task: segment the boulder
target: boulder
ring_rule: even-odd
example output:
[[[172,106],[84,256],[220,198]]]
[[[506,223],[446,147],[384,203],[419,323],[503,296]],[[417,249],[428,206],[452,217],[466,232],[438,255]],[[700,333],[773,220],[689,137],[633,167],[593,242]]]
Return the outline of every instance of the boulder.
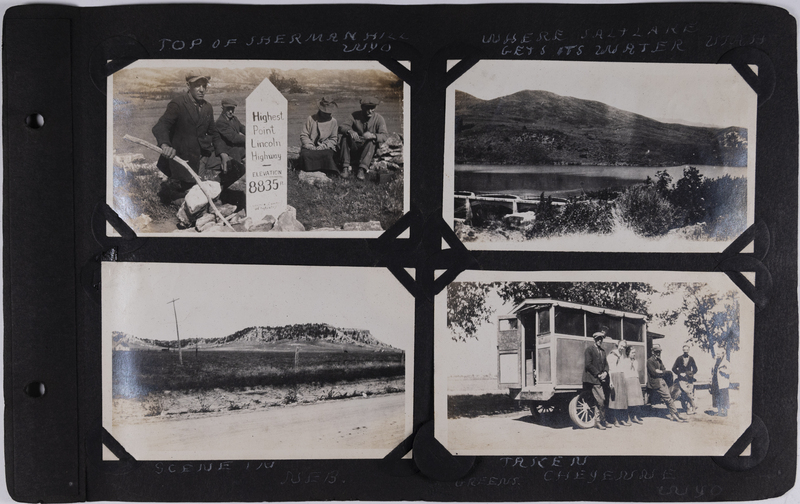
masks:
[[[321,186],[330,184],[333,181],[322,172],[308,172],[300,171],[298,177],[300,182],[310,185],[315,186]]]
[[[195,225],[198,229],[209,223],[216,223],[216,216],[212,213],[205,213],[200,216],[196,219]]]
[[[384,143],[386,146],[391,147],[397,148],[398,147],[402,147],[403,143],[403,137],[397,133],[392,133],[387,139]]]
[[[249,230],[253,225],[253,221],[251,217],[246,217],[241,223],[246,230]]]
[[[287,210],[279,216],[272,231],[280,231],[284,232],[297,231],[305,231],[303,224],[296,220],[296,210],[292,207],[287,205]]]
[[[384,231],[379,221],[368,221],[366,222],[348,222],[343,225],[343,231]]]
[[[217,207],[220,212],[224,217],[228,217],[236,212],[236,205],[230,204],[223,204],[221,205],[217,204]]]
[[[267,232],[272,230],[276,222],[274,217],[270,215],[265,215],[263,219],[254,223],[253,224],[251,220],[251,226],[246,228],[250,232]],[[251,218],[248,217],[245,221]]]
[[[233,232],[233,229],[232,229],[228,227],[223,224],[216,224],[207,228],[205,231],[210,233],[215,232]]]
[[[178,229],[185,229],[193,225],[193,219],[191,213],[187,211],[185,203],[177,210],[178,224]]]
[[[399,165],[403,165],[404,163],[404,159],[402,154],[395,156],[390,159],[390,162]]]
[[[251,226],[248,230],[248,232],[267,232],[271,231],[274,227],[274,223],[272,223],[265,221],[261,221]]]
[[[208,200],[199,185],[194,185],[187,193],[185,197],[185,203],[188,213],[195,214],[204,209],[208,202]],[[221,187],[219,183],[214,181],[202,181],[203,186],[212,198],[217,198],[221,192]]]

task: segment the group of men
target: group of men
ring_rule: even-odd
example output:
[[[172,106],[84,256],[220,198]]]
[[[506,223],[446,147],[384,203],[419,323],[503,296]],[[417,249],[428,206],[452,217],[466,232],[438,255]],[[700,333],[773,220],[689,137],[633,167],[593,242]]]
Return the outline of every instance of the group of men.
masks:
[[[224,190],[244,175],[245,130],[234,114],[236,102],[227,98],[222,101],[223,112],[215,122],[212,105],[204,99],[211,77],[191,71],[186,77],[187,91],[171,100],[166,110],[152,129],[158,146],[163,150],[156,166],[169,178],[161,186],[159,196],[164,203],[178,203],[196,183],[196,179],[174,158],[182,158],[202,180],[218,181]]]
[[[693,357],[689,355],[689,345],[682,346],[683,354],[677,358],[671,371],[666,369],[661,359],[661,346],[654,343],[651,356],[647,361],[647,388],[651,404],[656,396],[667,406],[669,419],[676,422],[687,422],[686,418],[678,413],[672,391],[666,381],[671,378],[671,373],[675,373],[676,379],[674,391],[683,404],[686,414],[693,415],[697,410],[694,400],[694,376],[698,369]],[[593,334],[594,344],[587,347],[584,354],[583,388],[589,393],[589,400],[593,404],[595,416],[595,426],[601,430],[614,425],[606,421],[606,412],[611,394],[609,368],[606,351],[602,345],[606,335],[605,332],[600,331]]]
[[[214,121],[212,105],[204,99],[211,77],[192,71],[185,76],[187,91],[169,102],[166,110],[152,129],[158,146],[163,150],[156,166],[169,178],[161,186],[159,196],[163,203],[178,204],[197,180],[175,158],[182,158],[202,180],[218,181],[224,191],[245,174],[246,135],[244,126],[233,114],[238,103],[228,98],[222,100],[222,114]],[[356,166],[356,177],[363,180],[378,145],[386,140],[388,132],[384,118],[375,111],[380,102],[376,97],[365,97],[360,100],[360,110],[352,112],[340,126],[331,115],[335,102],[322,98],[319,103],[319,111],[308,119],[301,133],[302,146],[299,168],[306,171],[336,171],[344,178],[352,173],[351,163]]]

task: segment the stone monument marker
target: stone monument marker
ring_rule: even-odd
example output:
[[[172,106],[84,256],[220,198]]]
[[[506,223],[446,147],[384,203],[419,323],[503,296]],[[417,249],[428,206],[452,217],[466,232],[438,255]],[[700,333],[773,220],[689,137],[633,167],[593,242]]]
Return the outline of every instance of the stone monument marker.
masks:
[[[270,214],[276,218],[287,209],[287,133],[288,127],[287,100],[267,78],[246,98],[247,124],[246,169],[246,213],[255,222]]]

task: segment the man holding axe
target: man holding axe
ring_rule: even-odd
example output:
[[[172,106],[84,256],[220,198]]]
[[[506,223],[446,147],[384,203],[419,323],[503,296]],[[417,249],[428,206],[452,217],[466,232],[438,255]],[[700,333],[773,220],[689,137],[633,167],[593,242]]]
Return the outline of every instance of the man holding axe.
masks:
[[[181,199],[196,182],[186,169],[172,159],[177,156],[187,161],[191,168],[204,180],[216,180],[225,188],[229,186],[244,174],[244,167],[240,164],[233,168],[227,149],[216,129],[212,106],[204,98],[211,77],[197,72],[189,72],[186,76],[187,92],[170,101],[166,110],[152,130],[162,154],[156,166],[168,176],[168,180],[163,183],[158,195],[164,203],[169,204]]]

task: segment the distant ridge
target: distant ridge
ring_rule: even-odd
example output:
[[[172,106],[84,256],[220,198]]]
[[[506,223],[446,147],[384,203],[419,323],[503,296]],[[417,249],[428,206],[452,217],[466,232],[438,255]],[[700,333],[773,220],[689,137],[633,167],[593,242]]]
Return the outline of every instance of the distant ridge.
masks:
[[[248,327],[227,336],[215,338],[181,338],[182,347],[209,349],[215,348],[220,349],[256,349],[261,347],[279,349],[295,344],[325,348],[351,348],[376,351],[401,351],[372,337],[370,330],[351,328],[339,328],[326,324],[294,324],[285,326],[258,326]],[[118,331],[112,331],[112,350],[119,351],[140,350],[177,349],[177,340],[154,340],[141,338]]]
[[[747,129],[740,127],[713,128],[666,123],[609,106],[601,102],[561,96],[551,92],[538,90],[527,90],[489,100],[483,100],[464,92],[456,91],[455,108],[455,164],[646,166],[676,166],[688,164],[745,167],[747,160]]]

